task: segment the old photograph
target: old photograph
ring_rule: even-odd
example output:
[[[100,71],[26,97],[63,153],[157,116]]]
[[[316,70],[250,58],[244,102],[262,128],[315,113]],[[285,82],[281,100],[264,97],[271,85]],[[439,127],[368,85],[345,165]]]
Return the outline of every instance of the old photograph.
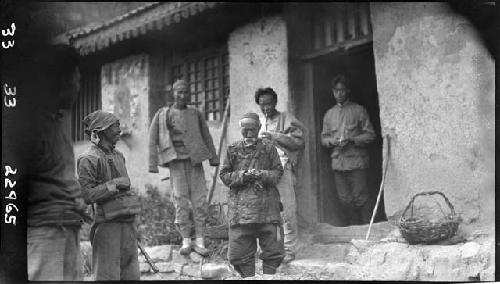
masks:
[[[499,28],[494,1],[404,2],[34,2],[2,1],[1,17],[2,43],[2,166],[3,174],[0,282],[48,281],[279,280],[405,281],[479,282],[496,280],[495,201],[495,65]]]

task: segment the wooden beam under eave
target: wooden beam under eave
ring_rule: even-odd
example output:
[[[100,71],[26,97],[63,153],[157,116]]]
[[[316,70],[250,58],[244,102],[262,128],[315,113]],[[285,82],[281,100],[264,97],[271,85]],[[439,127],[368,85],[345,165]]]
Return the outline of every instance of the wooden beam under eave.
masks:
[[[325,42],[325,46],[331,46],[333,43],[333,37],[334,33],[333,31],[334,27],[333,20],[329,15],[326,15],[324,23],[324,28]]]
[[[154,22],[156,30],[161,31],[163,28],[163,24],[164,26],[162,19],[156,19]]]
[[[343,9],[343,7],[339,6],[337,6],[335,15],[336,25],[335,23],[337,37],[336,42],[339,43],[344,41],[345,39],[344,27],[345,23],[344,20],[345,15]]]
[[[198,4],[194,3],[196,4],[191,5],[189,8],[189,14],[192,16],[196,15],[198,11]]]
[[[141,35],[145,35],[147,33],[147,29],[145,25],[144,24],[138,27],[139,31],[139,32]]]
[[[136,28],[132,28],[131,33],[132,31],[132,38],[136,38],[139,34],[139,29],[137,26]]]
[[[354,40],[348,40],[341,42],[343,43],[338,43],[330,47],[326,47],[316,51],[314,51],[301,57],[299,58],[303,60],[308,60],[313,59],[317,57],[329,54],[333,54],[347,51],[352,48],[357,46],[366,44],[372,42],[372,38],[370,34],[367,36],[361,37]]]
[[[354,7],[352,4],[350,4],[347,9],[347,14],[346,12],[347,18],[347,22],[348,32],[347,39],[354,39],[357,37],[356,32],[355,14]]]
[[[163,21],[164,21],[164,22],[166,26],[170,25],[172,21],[172,17],[170,15],[166,15],[166,16]]]
[[[364,5],[360,10],[360,20],[361,30],[362,36],[369,35],[367,34],[371,33],[369,25],[370,20],[369,9],[368,5]]]
[[[174,22],[179,23],[181,19],[181,16],[179,12],[176,12],[173,16],[173,18]]]
[[[149,31],[153,30],[154,26],[154,22],[150,19],[148,19],[148,22],[146,24],[146,30]]]

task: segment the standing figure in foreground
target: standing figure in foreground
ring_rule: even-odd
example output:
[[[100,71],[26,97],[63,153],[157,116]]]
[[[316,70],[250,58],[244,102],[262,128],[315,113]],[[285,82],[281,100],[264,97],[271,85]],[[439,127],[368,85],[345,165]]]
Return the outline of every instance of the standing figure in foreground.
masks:
[[[206,184],[202,162],[208,159],[211,166],[218,166],[219,162],[210,132],[202,113],[194,107],[186,106],[190,98],[187,83],[183,80],[177,80],[173,85],[174,104],[170,107],[166,106],[157,111],[152,121],[149,131],[149,173],[159,173],[158,165],[169,168],[171,184],[174,192],[176,216],[175,222],[183,239],[180,253],[186,255],[190,253],[192,249],[204,256],[208,256],[209,252],[204,246],[204,231],[206,219],[208,214],[207,191]],[[191,244],[191,231],[192,223],[194,223],[195,235],[195,245]],[[190,219],[190,202],[193,212],[193,220]]]
[[[91,229],[90,238],[92,246],[92,272],[94,280],[139,280],[140,276],[137,247],[138,234],[137,225],[137,216],[140,212],[140,204],[136,195],[132,192],[123,154],[114,147],[120,138],[121,133],[119,120],[115,115],[98,110],[84,117],[85,131],[90,137],[92,144],[89,149],[78,158],[78,175],[86,203],[94,205],[94,223]]]
[[[333,78],[331,84],[333,94],[337,104],[327,111],[323,120],[323,128],[321,136],[321,141],[322,145],[328,148],[332,148],[331,161],[338,196],[349,219],[349,225],[365,224],[369,222],[371,211],[369,199],[369,195],[367,191],[367,170],[369,166],[369,156],[367,147],[375,138],[375,133],[371,123],[367,112],[364,107],[350,100],[350,86],[347,78],[343,75],[338,75]]]
[[[276,111],[277,95],[272,88],[260,88],[255,93],[255,102],[259,105],[264,116],[260,118],[261,124],[260,137],[265,140],[276,146],[284,172],[277,186],[283,206],[283,210],[282,214],[284,231],[285,258],[283,262],[287,263],[295,258],[295,247],[297,240],[298,229],[296,211],[297,213],[296,196],[295,188],[296,184],[296,173],[299,154],[303,150],[305,145],[304,136],[304,126],[291,113]]]
[[[230,187],[228,200],[229,238],[228,259],[238,273],[243,277],[251,277],[255,275],[255,256],[257,249],[257,238],[262,251],[259,258],[263,260],[263,274],[275,274],[284,257],[283,231],[280,213],[280,197],[276,185],[283,173],[278,153],[273,145],[258,138],[260,124],[258,115],[254,113],[247,113],[239,121],[243,138],[228,146],[227,154],[220,172],[220,178],[225,185]]]
[[[81,194],[81,189],[75,174],[75,163],[71,133],[68,127],[71,120],[71,110],[79,90],[80,73],[76,65],[77,54],[68,47],[61,46],[52,51],[57,54],[45,53],[44,55],[53,60],[53,68],[44,65],[38,70],[39,74],[43,74],[43,83],[39,82],[34,83],[40,98],[39,104],[35,104],[33,130],[34,146],[28,150],[30,155],[28,179],[27,214],[27,257],[28,281],[83,281],[81,266],[80,243],[80,229],[83,221],[90,222],[90,217],[86,213],[86,207]]]

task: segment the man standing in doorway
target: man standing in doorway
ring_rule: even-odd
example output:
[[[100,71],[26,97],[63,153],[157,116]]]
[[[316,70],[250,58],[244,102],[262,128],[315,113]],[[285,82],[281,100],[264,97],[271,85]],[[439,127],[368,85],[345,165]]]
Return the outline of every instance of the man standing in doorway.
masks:
[[[188,85],[184,80],[177,80],[173,85],[174,104],[160,109],[153,118],[149,131],[149,173],[159,173],[158,165],[169,168],[171,184],[174,192],[176,215],[175,222],[183,239],[180,254],[187,255],[193,250],[206,257],[209,253],[204,244],[204,230],[206,218],[208,213],[207,192],[206,184],[202,162],[208,159],[211,166],[218,166],[219,162],[209,129],[202,113],[194,107],[187,106],[189,100]],[[195,245],[191,245],[191,226],[194,222],[195,236]],[[193,211],[193,220],[189,219],[190,203]]]
[[[92,245],[92,272],[94,280],[139,280],[140,276],[137,247],[137,241],[139,237],[137,228],[138,222],[137,216],[140,212],[140,204],[136,195],[131,192],[130,183],[123,154],[115,148],[121,133],[119,120],[114,114],[98,110],[85,117],[83,121],[86,134],[90,136],[91,144],[90,148],[79,157],[77,163],[79,180],[85,200],[88,204],[95,204],[94,221],[89,237]]]
[[[367,147],[375,138],[375,133],[367,112],[365,108],[358,104],[350,100],[350,85],[347,79],[344,75],[337,75],[332,79],[331,84],[333,94],[337,103],[330,109],[326,113],[323,120],[323,128],[321,136],[321,141],[322,145],[328,148],[332,148],[331,163],[334,174],[335,183],[339,199],[344,208],[345,212],[349,219],[349,225],[364,224],[368,223],[370,218],[371,212],[369,197],[367,190],[367,170],[369,166],[369,156]]]
[[[277,94],[271,87],[266,88],[259,88],[255,93],[255,101],[259,106],[264,116],[260,118],[262,127],[259,134],[261,138],[270,142],[277,148],[284,171],[283,175],[280,180],[277,186],[283,206],[282,217],[284,221],[284,232],[285,258],[282,263],[287,263],[295,258],[295,246],[297,241],[298,225],[297,227],[295,186],[296,184],[296,171],[299,154],[305,146],[304,137],[304,125],[291,114],[287,112],[280,112],[276,110],[277,98]]]

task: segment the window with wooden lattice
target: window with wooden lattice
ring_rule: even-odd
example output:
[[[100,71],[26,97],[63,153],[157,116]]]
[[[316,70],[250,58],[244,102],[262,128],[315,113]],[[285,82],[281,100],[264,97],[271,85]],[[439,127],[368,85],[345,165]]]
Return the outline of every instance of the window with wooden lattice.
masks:
[[[187,58],[182,63],[173,65],[171,70],[172,78],[172,82],[178,79],[183,79],[188,82],[190,97],[190,103],[205,114],[205,119],[214,121],[222,119],[225,105],[229,96],[229,64],[227,52],[220,51],[209,55]]]
[[[101,108],[100,74],[96,71],[92,72],[82,72],[80,84],[80,92],[76,101],[73,107],[72,112],[71,134],[74,142],[82,141],[86,140],[86,136],[84,132],[83,118],[89,114]]]

